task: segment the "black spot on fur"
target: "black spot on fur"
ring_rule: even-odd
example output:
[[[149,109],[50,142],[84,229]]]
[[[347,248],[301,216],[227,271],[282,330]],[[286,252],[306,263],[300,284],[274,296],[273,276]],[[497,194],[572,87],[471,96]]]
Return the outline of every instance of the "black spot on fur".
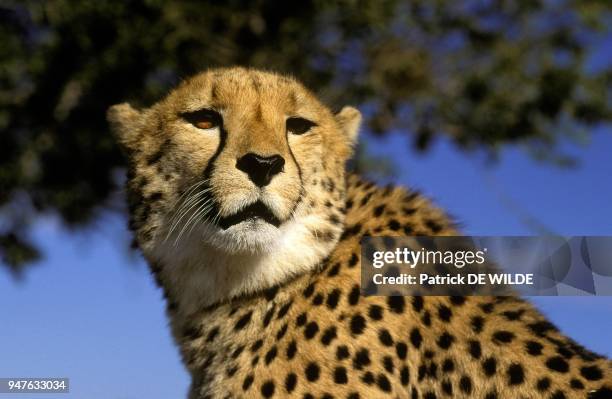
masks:
[[[474,359],[478,359],[480,358],[482,353],[481,346],[479,342],[475,340],[469,340],[468,343],[468,349],[470,354]]]
[[[277,350],[276,346],[273,346],[266,354],[264,360],[266,365],[270,364],[277,356]]]
[[[401,227],[401,225],[397,220],[393,219],[391,219],[388,224],[388,228],[394,231],[398,231]]]
[[[264,291],[264,295],[265,297],[268,301],[272,301],[275,297],[276,299],[276,294],[278,294],[278,287],[277,285],[273,287],[271,287],[269,288]]]
[[[433,220],[430,219],[425,221],[426,226],[434,233],[439,233],[443,228],[439,223]]]
[[[250,387],[252,384],[254,380],[254,378],[253,374],[249,374],[243,381],[243,383],[242,387],[243,391],[247,391]]]
[[[494,306],[494,304],[492,303],[483,303],[485,304],[480,304],[479,306],[484,313],[488,314],[492,313]]]
[[[462,305],[466,302],[466,298],[462,296],[452,296],[450,297],[450,301],[453,305],[457,306],[461,306]]]
[[[478,334],[478,333],[482,332],[484,323],[484,318],[480,316],[473,316],[471,319],[470,323],[473,331]]]
[[[387,329],[381,329],[379,332],[378,336],[381,343],[385,346],[391,346],[395,343],[394,342],[392,337]]]
[[[150,155],[147,159],[147,165],[151,166],[151,165],[155,164],[160,161],[171,144],[171,142],[169,138],[167,138],[160,146],[156,152]]]
[[[539,379],[536,384],[536,387],[538,391],[543,392],[549,389],[551,383],[550,378],[546,377]]]
[[[367,349],[363,348],[356,352],[356,353],[353,359],[353,367],[358,370],[360,370],[371,363],[369,356],[369,352]]]
[[[344,232],[342,234],[340,238],[341,241],[346,239],[357,235],[361,232],[362,225],[358,223],[354,225],[346,228]]]
[[[497,367],[497,362],[495,358],[491,357],[489,357],[482,362],[482,367],[484,372],[486,376],[491,377],[496,373]]]
[[[592,366],[587,366],[581,367],[580,372],[582,376],[586,379],[590,381],[595,381],[600,380],[603,378],[603,374],[601,369],[598,366],[594,365]]]
[[[422,316],[421,319],[422,323],[426,326],[431,326],[431,316],[429,312],[430,311],[425,311]]]
[[[228,377],[232,377],[238,371],[238,367],[234,366],[227,368],[226,373]]]
[[[373,373],[369,371],[365,373],[364,373],[361,379],[366,385],[371,385],[374,383],[375,379],[373,374],[371,374]]]
[[[291,307],[293,303],[293,301],[289,301],[280,308],[278,313],[277,314],[277,319],[282,319],[287,313]]]
[[[452,317],[452,311],[448,306],[444,305],[440,305],[438,309],[438,316],[442,321],[446,322],[450,322],[450,321]]]
[[[337,331],[335,326],[330,326],[332,327],[329,327],[325,330],[324,331],[321,338],[321,343],[326,346],[328,346],[337,336]]]
[[[521,316],[524,314],[525,310],[524,309],[520,309],[516,311],[505,311],[501,314],[510,321],[515,321],[520,320]]]
[[[452,397],[453,391],[452,384],[449,380],[445,379],[446,380],[443,380],[441,385],[443,392],[447,395]]]
[[[252,311],[249,311],[240,318],[236,323],[234,327],[234,331],[238,331],[242,329],[247,325],[248,325],[251,320],[252,315]]]
[[[308,381],[313,382],[317,381],[319,379],[320,373],[320,368],[317,363],[313,362],[310,362],[307,366],[305,370],[305,375]]]
[[[234,359],[238,358],[243,351],[244,351],[245,347],[244,345],[239,345],[234,351],[231,356]]]
[[[418,328],[414,327],[411,332],[410,335],[410,340],[413,346],[417,349],[419,349],[422,342],[422,337],[420,332]]]
[[[389,307],[389,308],[392,312],[400,314],[403,313],[405,305],[405,301],[403,296],[389,296],[387,299],[387,303]]]
[[[559,356],[555,356],[550,358],[546,360],[546,366],[551,370],[561,373],[567,373],[569,370],[569,365],[566,360]]]
[[[330,241],[335,240],[336,236],[334,232],[330,230],[325,230],[321,231],[316,229],[313,233],[318,240],[323,241]]]
[[[306,339],[311,339],[318,333],[319,329],[319,327],[317,323],[313,321],[310,321],[306,326],[304,330],[304,335]]]
[[[524,374],[524,370],[522,366],[520,364],[514,363],[516,364],[511,364],[508,369],[508,377],[509,385],[519,385],[523,383],[525,378]]]
[[[492,337],[493,337],[493,342],[500,344],[510,343],[515,337],[515,335],[511,332],[503,330],[501,330],[495,332]]]
[[[314,283],[310,283],[303,292],[303,294],[304,298],[308,299],[314,293],[315,285]]]
[[[438,346],[442,349],[446,350],[450,348],[450,347],[453,343],[455,339],[453,335],[452,335],[447,332],[443,332],[445,333],[441,334],[437,342]]]
[[[350,354],[348,347],[345,345],[341,345],[337,347],[336,354],[336,359],[338,360],[342,360],[347,358],[351,355]]]
[[[366,327],[366,321],[364,317],[359,314],[352,316],[350,323],[350,328],[352,333],[356,335],[359,335],[363,333]]]
[[[583,383],[579,380],[575,378],[572,378],[570,381],[570,385],[573,389],[577,390],[581,390],[585,387]]]
[[[385,356],[383,359],[383,366],[387,371],[389,374],[393,374],[393,370],[395,370],[395,366],[393,363],[393,358],[390,356]]]
[[[412,306],[414,311],[418,313],[420,313],[424,306],[424,301],[422,296],[414,296],[412,299]]]
[[[274,395],[275,387],[274,383],[272,380],[268,380],[262,384],[261,391],[262,396],[265,398],[269,398],[273,396]]]
[[[368,310],[368,316],[369,316],[371,320],[378,321],[382,319],[384,310],[381,306],[373,304],[372,306],[371,304]]]
[[[332,224],[337,225],[341,224],[340,218],[336,215],[335,214],[331,214],[329,217],[329,222]]]
[[[287,376],[285,380],[285,390],[289,393],[291,393],[295,388],[297,384],[297,375],[292,372],[287,375]]]
[[[538,356],[542,354],[543,345],[536,341],[527,341],[525,345],[528,354],[529,354],[533,356]]]
[[[218,335],[219,331],[219,327],[214,327],[208,334],[206,340],[207,343],[213,342],[216,336]]]
[[[292,340],[289,344],[286,350],[286,356],[288,360],[292,360],[297,352],[297,344],[295,340]]]
[[[528,324],[528,328],[535,334],[539,336],[544,336],[547,332],[551,331],[555,332],[559,330],[551,323],[547,321],[540,321],[534,323]]]
[[[400,371],[400,381],[403,386],[407,386],[409,384],[410,378],[410,374],[409,369],[407,366],[403,366]]]
[[[283,338],[286,333],[288,329],[288,325],[286,322],[278,331],[276,337],[277,341],[281,340]]]
[[[330,269],[328,273],[327,272],[328,277],[333,277],[338,275],[341,266],[340,263],[335,263]]]
[[[257,341],[252,344],[251,349],[250,349],[252,353],[254,353],[258,351],[263,345],[263,341],[262,339],[258,339]]]
[[[194,340],[199,338],[202,336],[202,332],[200,328],[196,326],[189,326],[183,331],[182,335],[186,338],[190,340]]]
[[[345,367],[339,366],[334,369],[334,382],[337,384],[347,384],[348,380],[347,371]]]
[[[330,309],[334,309],[336,308],[339,301],[340,296],[341,292],[340,289],[334,289],[328,296],[326,302],[327,307]]]
[[[368,203],[371,198],[373,194],[374,193],[369,193],[365,195],[360,202],[360,206],[364,206]]]
[[[353,306],[357,304],[359,300],[360,292],[360,288],[358,284],[355,284],[351,290],[349,294],[348,299],[349,304]]]
[[[163,198],[163,194],[160,192],[155,192],[151,194],[148,199],[149,201],[154,202],[161,200]]]
[[[263,326],[263,327],[267,327],[269,324],[271,320],[274,315],[275,307],[275,305],[273,305],[266,313],[262,322]]]
[[[450,358],[448,358],[444,360],[442,366],[442,371],[445,373],[451,373],[454,371],[455,367],[453,360]]]
[[[376,382],[378,387],[384,392],[391,392],[391,386],[390,382],[387,377],[383,374],[382,373],[377,376]]]
[[[468,394],[472,392],[472,382],[470,378],[470,377],[463,375],[460,379],[459,383],[459,387],[461,391]]]
[[[406,359],[407,353],[407,349],[408,349],[406,344],[402,342],[398,342],[397,344],[396,342],[396,353],[399,359],[402,360]]]

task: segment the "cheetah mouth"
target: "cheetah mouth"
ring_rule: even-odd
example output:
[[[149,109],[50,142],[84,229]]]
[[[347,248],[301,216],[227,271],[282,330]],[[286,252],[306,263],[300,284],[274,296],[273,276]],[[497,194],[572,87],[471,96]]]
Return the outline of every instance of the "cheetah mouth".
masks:
[[[281,222],[279,218],[261,201],[257,201],[246,207],[234,214],[221,218],[218,223],[219,227],[225,230],[232,226],[245,221],[254,220],[252,221],[260,220],[264,221],[276,227],[280,226]]]

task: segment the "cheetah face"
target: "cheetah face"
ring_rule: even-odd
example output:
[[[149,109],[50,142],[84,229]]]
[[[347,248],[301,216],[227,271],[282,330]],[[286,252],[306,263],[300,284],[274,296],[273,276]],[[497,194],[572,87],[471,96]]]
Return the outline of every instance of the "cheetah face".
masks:
[[[186,245],[208,245],[224,252],[255,254],[275,250],[282,245],[311,243],[327,246],[336,241],[341,231],[344,202],[344,163],[350,155],[360,118],[357,110],[347,107],[335,116],[295,80],[269,73],[236,68],[207,71],[185,82],[167,97],[147,110],[137,111],[125,103],[109,109],[109,121],[128,157],[131,170],[129,177],[128,190],[132,223],[140,247],[146,252],[155,248]]]

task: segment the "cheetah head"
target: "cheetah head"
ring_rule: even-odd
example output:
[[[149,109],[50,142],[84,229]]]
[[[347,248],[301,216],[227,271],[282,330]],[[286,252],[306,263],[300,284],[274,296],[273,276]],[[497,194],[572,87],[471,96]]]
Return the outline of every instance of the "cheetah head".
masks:
[[[350,157],[361,117],[356,109],[347,106],[335,115],[296,80],[275,74],[240,68],[210,70],[185,81],[165,98],[148,109],[137,110],[124,103],[109,108],[108,117],[111,127],[128,159],[129,167],[127,188],[132,228],[139,246],[151,264],[161,265],[162,276],[174,286],[184,275],[207,286],[210,291],[225,290],[223,296],[240,294],[274,284],[315,265],[330,252],[341,234],[345,202],[345,162]]]

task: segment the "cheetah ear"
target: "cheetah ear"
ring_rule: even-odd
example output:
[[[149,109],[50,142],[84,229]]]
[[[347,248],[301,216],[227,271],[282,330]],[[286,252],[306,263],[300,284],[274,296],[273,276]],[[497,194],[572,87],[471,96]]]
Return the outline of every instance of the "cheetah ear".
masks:
[[[353,107],[345,106],[342,110],[335,115],[335,118],[343,132],[349,140],[350,144],[356,144],[357,140],[358,133],[362,118],[360,111]]]
[[[132,151],[138,148],[140,140],[139,141],[143,119],[143,113],[135,109],[128,103],[122,103],[111,106],[107,111],[107,120],[110,124],[111,130],[123,150],[129,154]]]

